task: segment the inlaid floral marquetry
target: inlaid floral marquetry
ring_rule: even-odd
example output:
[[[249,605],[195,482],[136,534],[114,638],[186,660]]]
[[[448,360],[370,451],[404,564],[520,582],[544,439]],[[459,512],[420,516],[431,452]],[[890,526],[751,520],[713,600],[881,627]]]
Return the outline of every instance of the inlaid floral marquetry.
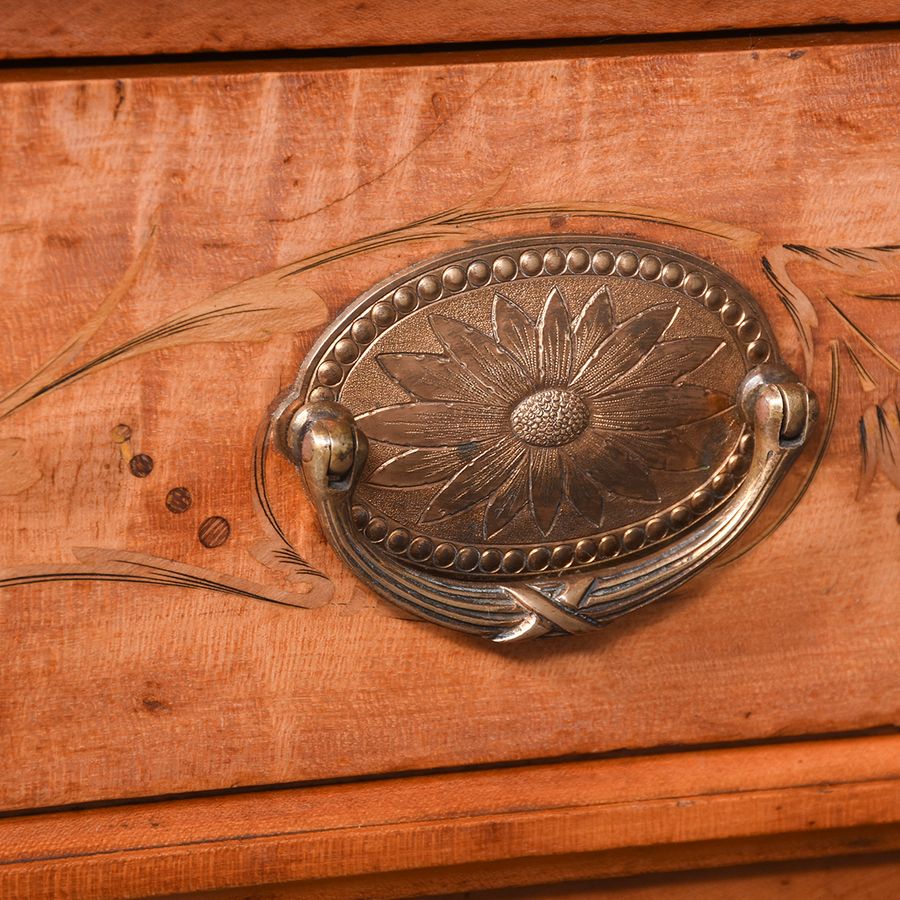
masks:
[[[741,286],[695,258],[635,242],[559,239],[509,244],[454,256],[375,289],[358,302],[314,353],[305,371],[305,395],[312,401],[337,401],[351,412],[369,443],[368,459],[354,494],[353,519],[361,539],[413,565],[479,577],[576,568],[633,553],[669,539],[717,509],[738,487],[747,469],[751,438],[734,405],[738,387],[748,370],[772,357],[772,339]]]

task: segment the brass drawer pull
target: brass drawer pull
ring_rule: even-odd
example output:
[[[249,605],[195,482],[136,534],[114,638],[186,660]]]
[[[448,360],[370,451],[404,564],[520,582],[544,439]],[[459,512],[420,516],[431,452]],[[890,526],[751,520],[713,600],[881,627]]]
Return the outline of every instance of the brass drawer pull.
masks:
[[[501,641],[591,630],[670,591],[690,578],[733,542],[753,519],[806,439],[816,408],[814,397],[783,364],[763,312],[743,287],[709,262],[667,247],[616,238],[556,236],[484,246],[430,261],[375,288],[345,311],[304,361],[295,388],[275,413],[281,449],[297,464],[331,545],[356,574],[381,595],[431,621]]]

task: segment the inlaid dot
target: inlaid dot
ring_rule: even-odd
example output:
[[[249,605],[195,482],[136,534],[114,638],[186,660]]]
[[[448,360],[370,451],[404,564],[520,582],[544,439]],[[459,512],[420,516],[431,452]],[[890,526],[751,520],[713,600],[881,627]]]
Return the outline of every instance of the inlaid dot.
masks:
[[[380,301],[373,306],[371,313],[371,317],[373,322],[382,329],[389,326],[397,319],[397,311],[393,304],[384,301]]]
[[[771,351],[769,344],[764,340],[758,340],[750,344],[747,350],[748,359],[755,364],[761,363],[767,360]]]
[[[744,433],[741,437],[738,443],[739,452],[744,455],[748,455],[752,453],[754,440],[752,433]]]
[[[185,487],[177,487],[170,490],[167,494],[165,502],[166,508],[171,512],[175,514],[180,514],[186,512],[192,505],[193,499],[190,490]]]
[[[428,302],[435,300],[440,296],[442,290],[441,283],[434,275],[427,275],[418,280],[417,286],[417,292],[420,298]]]
[[[456,558],[456,567],[462,571],[471,571],[475,569],[478,564],[480,556],[479,552],[475,549],[470,547],[465,547],[460,550]]]
[[[680,286],[685,276],[684,268],[679,263],[671,262],[665,265],[662,271],[661,279],[664,284],[669,287],[676,287]]]
[[[126,424],[120,424],[111,429],[111,436],[113,441],[117,443],[124,443],[130,440],[132,436],[132,429]]]
[[[467,271],[468,280],[474,286],[481,286],[485,284],[489,281],[491,273],[491,269],[485,261],[481,260],[476,260],[469,264]]]
[[[639,548],[644,544],[646,537],[644,529],[640,527],[633,527],[626,530],[622,538],[623,547],[628,551],[633,551]]]
[[[727,293],[722,287],[715,285],[708,288],[704,295],[703,301],[706,307],[712,310],[719,310],[723,306],[727,299]]]
[[[632,276],[638,271],[639,261],[638,257],[633,251],[624,251],[618,255],[616,262],[616,269],[619,274],[628,277]]]
[[[424,562],[431,556],[433,549],[433,544],[431,540],[423,537],[417,537],[412,540],[409,549],[409,555],[411,559],[420,562]]]
[[[505,572],[512,573],[520,572],[525,567],[525,555],[523,551],[518,549],[513,549],[506,552],[503,557],[502,563],[502,567]]]
[[[335,393],[330,387],[318,386],[310,392],[309,397],[310,401],[315,402],[332,402],[335,398]]]
[[[592,262],[592,268],[595,273],[600,275],[604,275],[612,273],[615,267],[615,258],[611,252],[606,250],[599,250],[593,255]]]
[[[519,262],[519,267],[523,274],[527,276],[534,276],[540,273],[543,267],[543,260],[540,254],[533,250],[527,250],[520,255]]]
[[[418,298],[415,292],[408,286],[404,286],[399,288],[394,292],[392,300],[395,307],[402,314],[406,314],[414,310],[418,304]]]
[[[399,528],[394,530],[387,536],[386,545],[389,550],[395,553],[403,553],[409,545],[411,537],[409,532],[405,529]]]
[[[354,505],[351,510],[351,517],[354,525],[358,530],[362,530],[366,526],[370,519],[370,515],[367,509],[361,505]]]
[[[575,554],[574,549],[571,545],[559,545],[553,549],[551,557],[551,564],[553,568],[558,569],[566,567],[572,563]]]
[[[590,256],[586,250],[582,248],[574,248],[568,252],[567,261],[567,267],[569,271],[575,274],[580,274],[586,272],[590,267]]]
[[[154,466],[154,461],[149,455],[142,453],[131,457],[129,461],[129,469],[133,477],[144,478],[150,475]]]
[[[454,265],[445,269],[442,276],[442,281],[445,288],[451,291],[456,292],[460,290],[466,286],[466,273],[460,266]]]
[[[229,523],[224,517],[218,516],[211,516],[204,520],[201,524],[198,530],[198,537],[200,544],[208,549],[214,549],[221,546],[228,540],[231,531]]]
[[[502,555],[498,550],[492,549],[482,551],[480,559],[480,567],[482,571],[490,573],[496,572],[500,569],[502,562]]]
[[[650,255],[643,257],[640,262],[640,274],[643,279],[650,281],[654,280],[660,275],[662,268],[662,264],[658,257]]]
[[[340,339],[334,347],[334,355],[337,361],[344,364],[349,364],[356,360],[359,354],[359,349],[357,344],[353,341],[349,339]]]
[[[696,514],[700,514],[709,510],[713,504],[714,500],[714,494],[708,489],[704,488],[697,491],[691,496],[690,501],[691,508]]]
[[[376,334],[376,330],[372,322],[367,318],[357,319],[351,327],[351,334],[354,340],[360,344],[366,345],[373,340]]]
[[[677,529],[681,529],[687,526],[693,520],[693,515],[689,508],[685,506],[676,506],[669,515],[669,518],[673,528]]]
[[[456,557],[456,549],[454,545],[449,543],[440,543],[434,550],[432,558],[433,563],[439,567],[444,568],[452,566]]]
[[[745,318],[740,324],[737,330],[739,338],[744,342],[749,343],[757,339],[761,332],[761,326],[757,320],[750,318]]]
[[[612,535],[606,535],[601,539],[598,550],[598,554],[601,559],[607,559],[611,558],[619,553],[620,547],[618,539]]]
[[[382,541],[385,537],[387,533],[387,524],[384,519],[377,517],[373,517],[366,526],[365,530],[365,534],[368,539],[376,543]]]
[[[646,526],[646,534],[648,539],[652,541],[657,541],[664,537],[668,530],[668,523],[662,518],[656,518],[649,520]]]
[[[728,457],[726,464],[726,468],[728,472],[736,476],[741,476],[749,469],[749,461],[747,457],[739,454],[734,454]]]
[[[329,360],[320,364],[317,370],[317,375],[319,382],[327,386],[335,386],[340,383],[343,377],[343,371],[341,367],[338,363]]]
[[[683,285],[683,290],[687,295],[695,298],[701,296],[707,288],[707,280],[702,274],[695,272],[691,272],[685,279]]]
[[[551,274],[559,274],[565,269],[566,261],[565,254],[558,248],[551,248],[544,253],[544,266],[547,272]]]
[[[533,548],[529,553],[527,561],[529,570],[534,571],[541,571],[547,568],[550,562],[551,552],[547,547]]]
[[[577,542],[575,549],[575,558],[578,563],[585,563],[593,561],[596,557],[598,548],[596,544],[593,540],[585,539]]]
[[[729,300],[722,308],[720,312],[720,316],[724,324],[730,327],[736,325],[741,319],[744,313],[742,306],[735,301]]]
[[[509,281],[515,276],[517,271],[516,263],[510,256],[500,256],[494,262],[492,268],[495,278],[499,281]]]

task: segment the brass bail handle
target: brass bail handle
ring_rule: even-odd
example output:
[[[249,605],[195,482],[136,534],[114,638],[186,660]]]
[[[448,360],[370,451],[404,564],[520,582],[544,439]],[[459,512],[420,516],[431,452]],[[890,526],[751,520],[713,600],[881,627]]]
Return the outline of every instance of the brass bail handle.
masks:
[[[296,466],[330,540],[341,557],[376,593],[430,620],[481,633],[500,643],[549,634],[589,631],[618,616],[661,597],[694,576],[735,541],[760,511],[791,461],[805,443],[818,412],[815,396],[789,369],[779,365],[763,365],[749,372],[740,387],[736,405],[752,430],[754,447],[747,477],[728,505],[707,523],[657,553],[629,564],[549,577],[546,585],[501,580],[473,594],[473,586],[448,580],[442,584],[391,559],[381,559],[354,537],[351,510],[355,488],[366,461],[368,441],[350,411],[335,401],[288,402],[276,416],[278,447]],[[506,599],[506,603],[495,601],[497,617],[503,619],[511,600],[518,621],[485,628],[480,620],[471,618],[482,627],[465,628],[465,621],[447,621],[441,610],[442,602],[457,607],[493,596]]]
[[[501,642],[589,631],[666,594],[701,570],[744,532],[806,440],[816,409],[814,398],[785,365],[764,309],[743,285],[712,263],[680,249],[619,236],[565,234],[524,237],[473,246],[429,259],[371,288],[340,313],[303,361],[293,390],[275,414],[279,448],[298,468],[328,541],[346,565],[376,593],[427,620]]]

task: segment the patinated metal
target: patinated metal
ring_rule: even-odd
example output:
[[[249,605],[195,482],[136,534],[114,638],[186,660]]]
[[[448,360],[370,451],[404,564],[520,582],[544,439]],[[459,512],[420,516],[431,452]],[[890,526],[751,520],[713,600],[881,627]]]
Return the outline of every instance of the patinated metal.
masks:
[[[728,275],[703,260],[662,245],[593,236],[509,241],[432,260],[373,289],[351,306],[315,347],[302,368],[295,387],[276,412],[282,449],[297,463],[331,542],[352,568],[383,596],[429,619],[501,640],[590,629],[650,601],[683,582],[735,539],[752,518],[805,438],[815,408],[809,393],[783,365],[765,317],[749,293]]]

